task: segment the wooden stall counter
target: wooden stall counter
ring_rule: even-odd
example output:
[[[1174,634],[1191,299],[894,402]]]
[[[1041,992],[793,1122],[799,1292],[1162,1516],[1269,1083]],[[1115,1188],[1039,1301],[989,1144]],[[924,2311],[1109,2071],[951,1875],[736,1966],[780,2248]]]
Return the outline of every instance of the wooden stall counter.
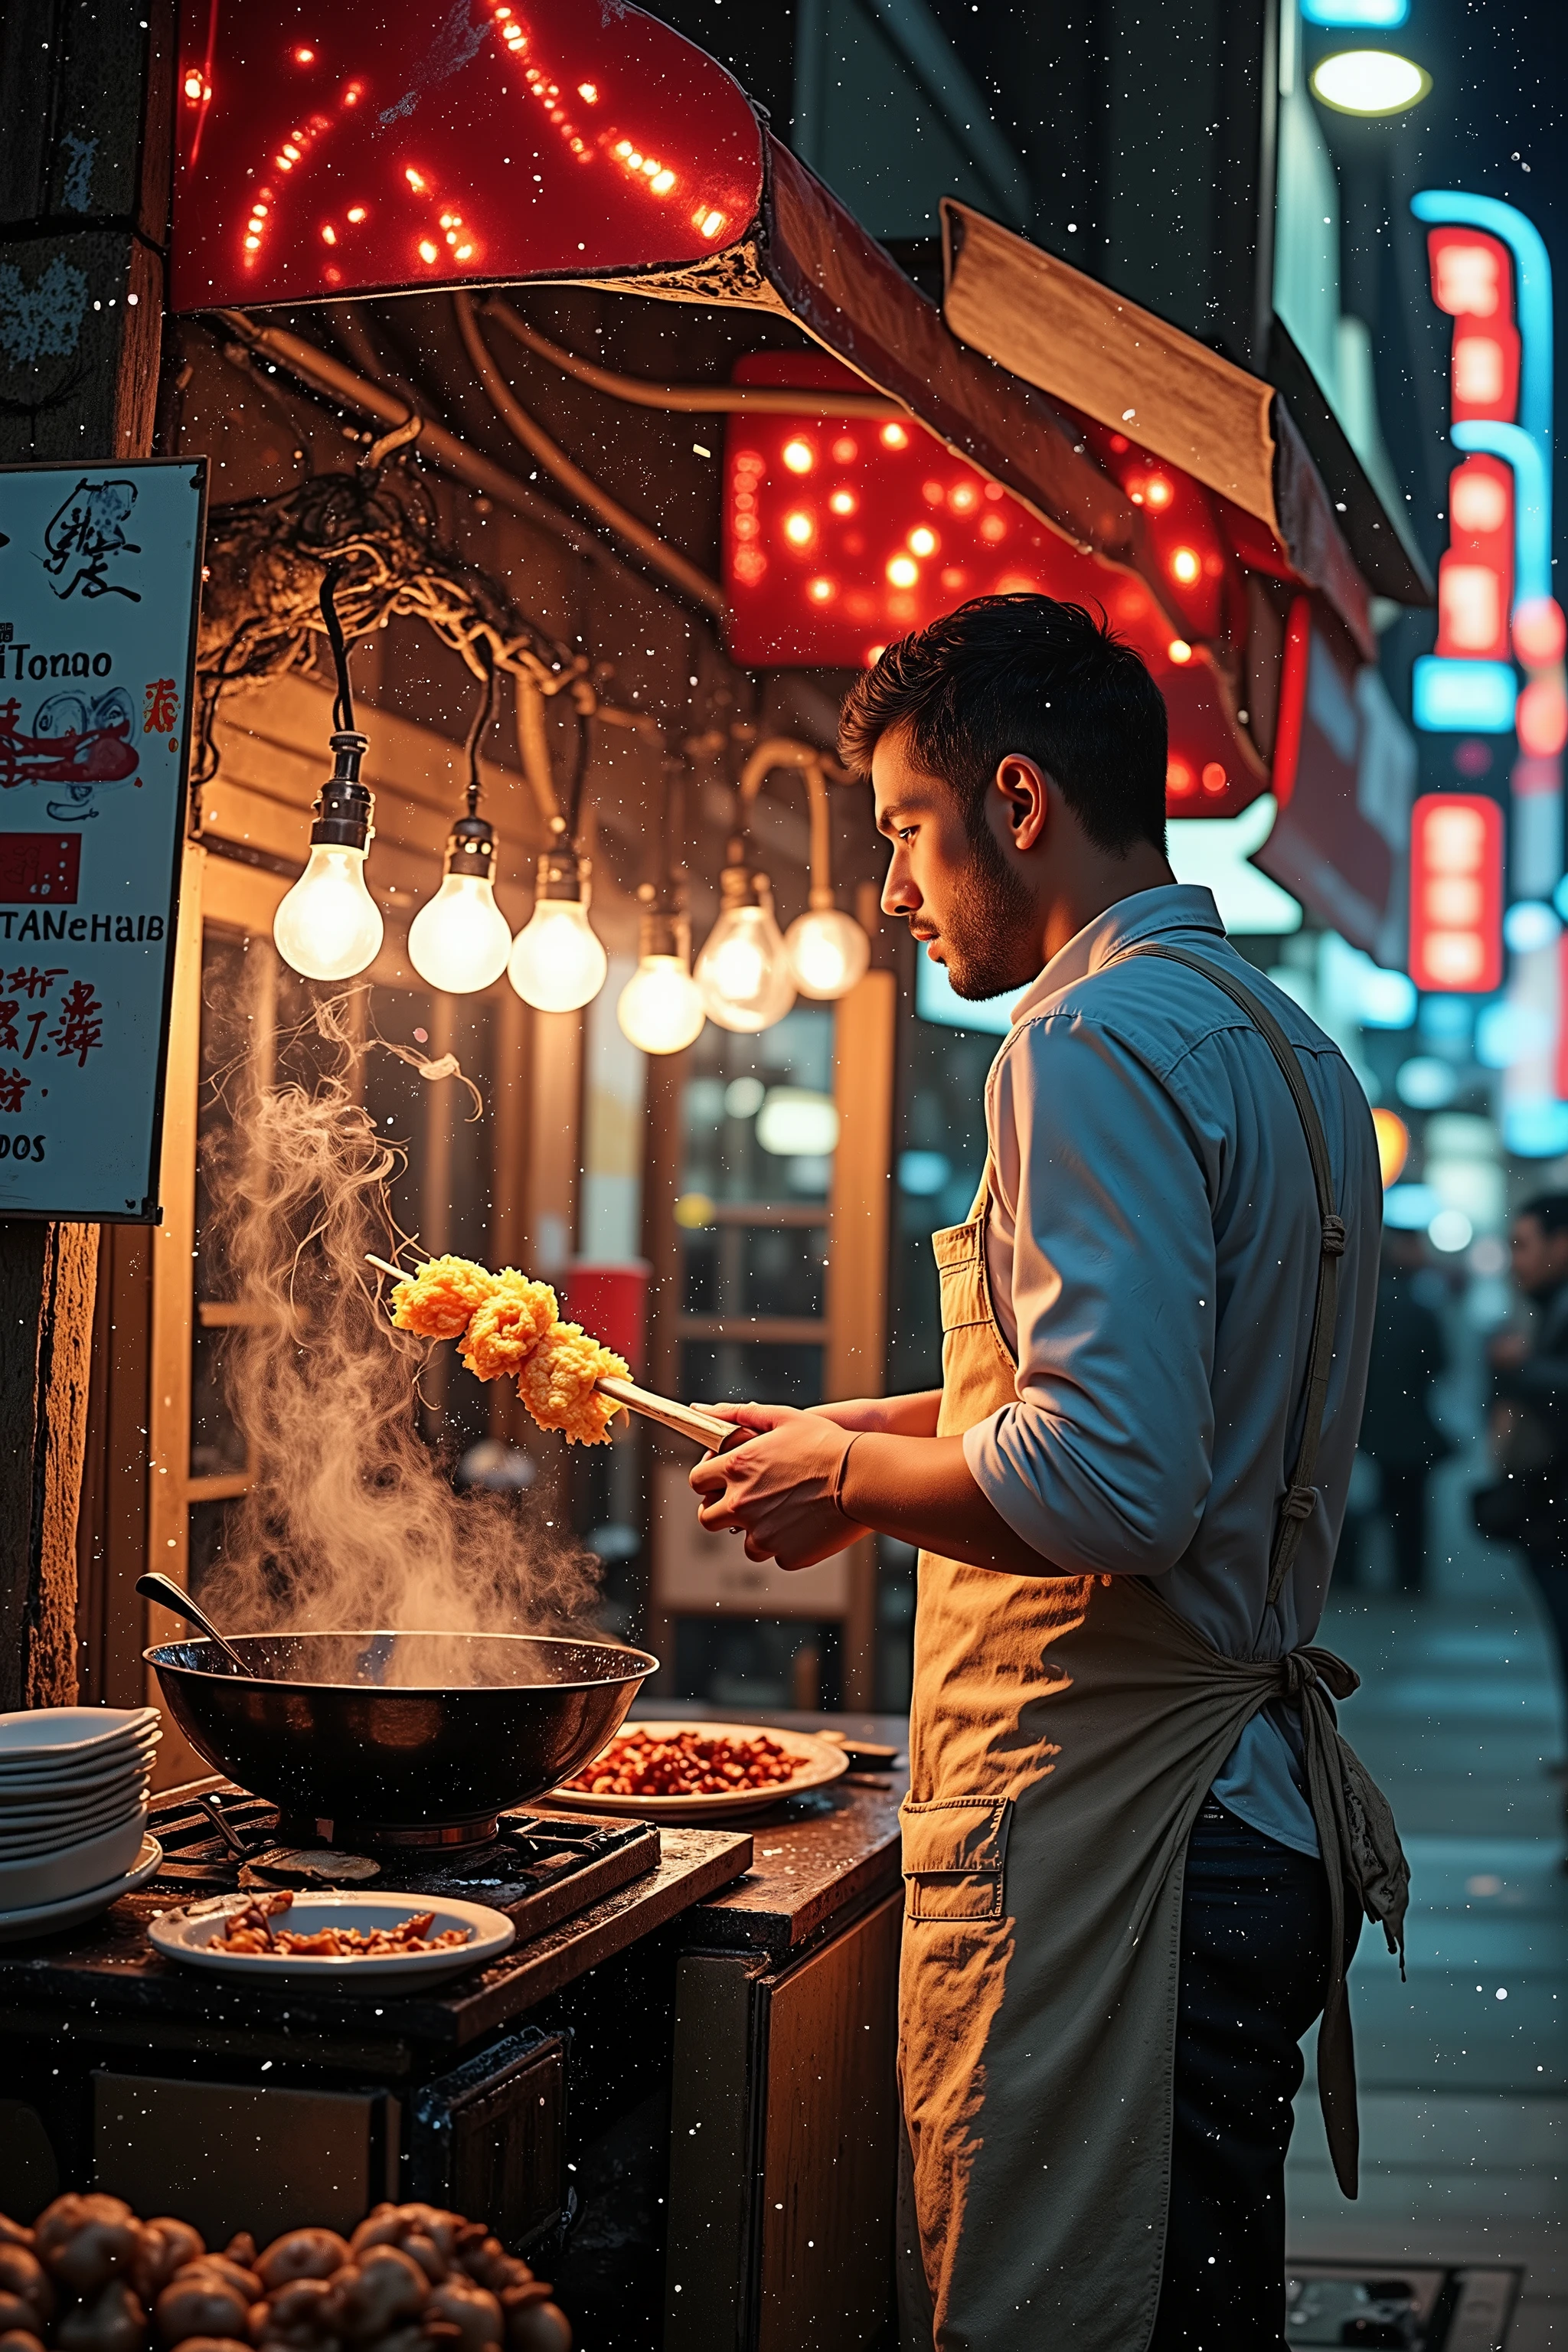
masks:
[[[682,1705],[681,1714],[773,1722],[893,1749],[888,1769],[856,1769],[826,1789],[749,1817],[754,1856],[746,1874],[683,1914],[677,1974],[664,2333],[665,2352],[783,2352],[804,2344],[832,2352],[880,2344],[892,2322],[899,2115],[895,2081],[896,1995],[902,1905],[898,1806],[908,1780],[903,1718],[709,1709]]]

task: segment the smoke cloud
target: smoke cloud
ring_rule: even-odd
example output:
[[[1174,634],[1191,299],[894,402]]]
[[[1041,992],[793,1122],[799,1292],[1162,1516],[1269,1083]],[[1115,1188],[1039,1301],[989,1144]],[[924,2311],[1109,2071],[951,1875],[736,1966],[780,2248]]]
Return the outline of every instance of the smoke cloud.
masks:
[[[590,1633],[599,1562],[541,1522],[546,1501],[457,1490],[416,1427],[417,1379],[432,1343],[393,1328],[366,1251],[395,1258],[401,1240],[387,1189],[403,1156],[380,1136],[352,1087],[356,1064],[368,1049],[351,1036],[340,1000],[317,1008],[314,1029],[336,1054],[336,1066],[312,1081],[250,1088],[242,1064],[227,1076],[233,1118],[205,1163],[216,1256],[247,1319],[228,1333],[222,1371],[228,1409],[247,1441],[254,1482],[228,1515],[223,1553],[201,1580],[201,1600],[226,1632],[416,1630],[428,1633]],[[452,1643],[400,1643],[391,1679],[401,1682],[475,1680]]]

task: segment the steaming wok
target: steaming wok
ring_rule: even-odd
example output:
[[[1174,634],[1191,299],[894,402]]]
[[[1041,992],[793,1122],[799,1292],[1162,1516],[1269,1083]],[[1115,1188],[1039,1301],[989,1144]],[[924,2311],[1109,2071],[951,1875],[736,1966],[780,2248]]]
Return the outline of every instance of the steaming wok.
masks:
[[[209,1639],[179,1640],[146,1650],[175,1721],[205,1759],[241,1786],[275,1801],[293,1820],[330,1823],[337,1842],[460,1843],[489,1832],[500,1810],[531,1801],[588,1761],[621,1725],[642,1680],[658,1663],[645,1653],[600,1643],[529,1636],[374,1632],[331,1632],[230,1637],[252,1674],[241,1676]]]

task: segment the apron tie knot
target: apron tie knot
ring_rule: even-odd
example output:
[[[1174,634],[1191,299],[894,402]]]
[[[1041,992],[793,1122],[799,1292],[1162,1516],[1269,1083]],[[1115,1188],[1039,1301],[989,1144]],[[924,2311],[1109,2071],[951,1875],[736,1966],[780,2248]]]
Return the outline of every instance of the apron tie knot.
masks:
[[[1316,1490],[1310,1485],[1296,1485],[1288,1488],[1280,1506],[1281,1516],[1286,1518],[1305,1521],[1311,1517],[1316,1498]]]
[[[1331,1214],[1322,1218],[1321,1234],[1321,1249],[1324,1255],[1337,1256],[1342,1255],[1346,1247],[1347,1229],[1344,1221],[1338,1216]]]

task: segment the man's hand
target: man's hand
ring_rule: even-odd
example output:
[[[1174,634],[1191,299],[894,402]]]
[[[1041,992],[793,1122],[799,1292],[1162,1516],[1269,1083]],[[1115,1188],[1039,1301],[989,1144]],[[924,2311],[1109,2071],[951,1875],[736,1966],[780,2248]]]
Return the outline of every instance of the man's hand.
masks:
[[[816,1412],[775,1406],[745,1405],[721,1407],[725,1415],[760,1433],[727,1454],[706,1456],[689,1474],[689,1483],[702,1499],[698,1515],[701,1525],[713,1531],[744,1531],[746,1555],[756,1561],[772,1559],[787,1570],[809,1567],[847,1548],[867,1531],[847,1519],[833,1499],[853,1433]]]

